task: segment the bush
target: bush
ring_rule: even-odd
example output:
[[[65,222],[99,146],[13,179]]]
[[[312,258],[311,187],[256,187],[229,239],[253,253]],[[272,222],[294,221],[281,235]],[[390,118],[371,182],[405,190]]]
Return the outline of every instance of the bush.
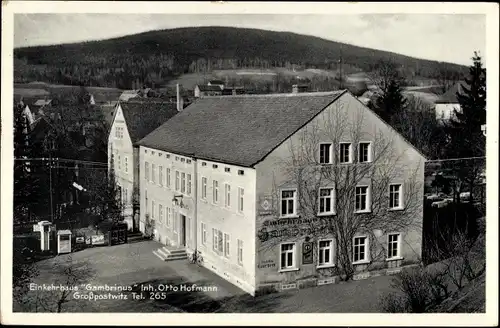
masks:
[[[422,313],[428,312],[434,307],[442,302],[449,294],[445,280],[445,274],[441,272],[430,273],[421,267],[403,270],[393,279],[392,286],[398,292],[393,292],[382,296],[380,300],[380,304],[384,311],[391,313],[401,312]]]

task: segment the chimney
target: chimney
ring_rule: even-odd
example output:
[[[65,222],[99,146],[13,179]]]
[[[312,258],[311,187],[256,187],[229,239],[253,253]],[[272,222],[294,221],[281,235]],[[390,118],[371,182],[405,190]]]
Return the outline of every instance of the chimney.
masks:
[[[180,92],[180,86],[178,82],[176,85],[176,92],[177,108],[177,109],[179,113],[182,109],[181,105]]]

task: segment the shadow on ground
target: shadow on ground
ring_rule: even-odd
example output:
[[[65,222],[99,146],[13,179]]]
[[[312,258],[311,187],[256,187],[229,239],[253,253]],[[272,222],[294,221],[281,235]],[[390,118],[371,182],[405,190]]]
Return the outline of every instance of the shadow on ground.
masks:
[[[277,305],[280,301],[290,296],[286,293],[273,294],[255,298],[248,294],[218,298],[210,295],[210,292],[199,290],[188,290],[194,285],[200,288],[214,286],[212,282],[207,280],[191,281],[187,281],[179,277],[167,281],[157,279],[141,282],[134,284],[132,292],[141,294],[142,298],[139,302],[148,302],[156,308],[160,308],[170,312],[172,307],[184,312],[203,313],[255,312],[265,312]],[[141,291],[143,286],[152,286],[157,293],[150,291]],[[175,290],[169,288],[165,291],[159,291],[162,286],[171,286],[179,288]],[[157,295],[156,300],[154,295]]]

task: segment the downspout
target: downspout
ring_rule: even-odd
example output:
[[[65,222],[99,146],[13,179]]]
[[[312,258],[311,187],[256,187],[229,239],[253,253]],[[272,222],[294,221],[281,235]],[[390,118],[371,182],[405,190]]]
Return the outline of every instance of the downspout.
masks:
[[[194,250],[195,254],[197,253],[198,235],[197,237],[198,227],[198,176],[197,171],[198,173],[198,162],[196,158],[192,157],[193,162],[194,166],[194,175],[193,179],[194,195],[194,214],[193,212],[194,230],[193,236],[194,242]]]

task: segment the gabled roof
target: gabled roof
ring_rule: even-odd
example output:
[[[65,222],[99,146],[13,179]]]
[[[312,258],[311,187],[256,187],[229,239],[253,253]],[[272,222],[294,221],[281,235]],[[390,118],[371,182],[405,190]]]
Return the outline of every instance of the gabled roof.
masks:
[[[210,85],[197,85],[200,91],[215,91],[222,92],[222,89],[218,86],[214,85],[208,86]]]
[[[347,91],[335,91],[336,92],[287,94],[221,96],[205,97],[199,99],[171,119],[149,134],[136,144],[161,150],[195,157],[248,167],[252,167],[260,161],[274,149]]]
[[[48,105],[53,101],[50,99],[40,99],[33,103],[34,106],[44,106]]]
[[[149,133],[171,118],[178,113],[175,105],[168,102],[120,102],[119,105],[121,106],[125,121],[133,144],[143,138]],[[114,115],[116,117],[116,110]]]
[[[456,95],[458,91],[459,94],[463,94],[462,86],[461,83],[458,83],[448,90],[441,96],[439,98],[436,102],[437,103],[445,104],[446,103],[457,104],[459,103]]]
[[[139,90],[124,90],[120,96],[119,95],[119,100],[122,101],[127,101],[131,98],[136,97],[139,95]]]

